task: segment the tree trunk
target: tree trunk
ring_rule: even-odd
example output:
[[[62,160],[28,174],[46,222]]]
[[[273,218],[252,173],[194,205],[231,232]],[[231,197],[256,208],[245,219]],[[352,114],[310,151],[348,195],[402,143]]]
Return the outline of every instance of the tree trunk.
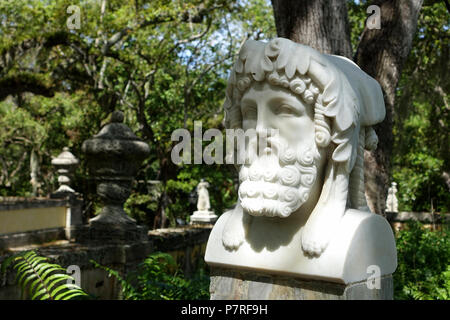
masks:
[[[378,147],[375,151],[365,152],[365,168],[366,196],[370,209],[374,212],[383,214],[385,210],[385,201],[390,182],[390,164],[393,142],[393,136],[392,132],[394,107],[396,90],[403,66],[411,49],[413,40],[417,25],[418,16],[423,0],[397,0],[393,1],[373,1],[373,4],[380,6],[381,29],[364,29],[355,57],[355,62],[366,72],[380,83],[383,91],[386,110],[386,117],[384,121],[374,127],[379,139]]]
[[[348,21],[346,1],[342,0],[272,0],[272,4],[274,11],[275,22],[278,36],[286,38],[299,43],[307,45],[323,53],[342,55],[352,60],[352,52],[350,38],[350,30]]]
[[[365,153],[365,164],[366,196],[370,209],[374,212],[383,214],[385,209],[385,203],[389,182],[389,164],[393,146],[392,123],[396,89],[400,76],[402,67],[411,49],[413,37],[416,29],[418,16],[423,0],[402,0],[386,1],[380,0],[369,3],[380,6],[381,29],[364,29],[354,60],[361,68],[379,82],[383,91],[386,108],[386,119],[374,128],[380,140],[376,151]],[[352,59],[352,54],[346,0],[307,0],[303,1],[291,0],[272,0],[275,20],[278,35],[312,47],[323,53],[342,55]]]

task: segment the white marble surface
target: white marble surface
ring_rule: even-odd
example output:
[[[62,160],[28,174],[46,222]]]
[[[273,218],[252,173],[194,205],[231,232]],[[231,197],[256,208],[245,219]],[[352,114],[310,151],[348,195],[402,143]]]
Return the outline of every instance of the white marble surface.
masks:
[[[213,223],[217,220],[218,216],[212,211],[195,211],[190,217],[190,222],[193,223]]]
[[[222,243],[222,234],[226,223],[232,212],[227,212],[220,216],[213,229],[208,242],[205,256],[205,260],[209,265],[234,269],[240,269],[253,270],[273,274],[290,275],[301,278],[322,280],[347,284],[364,280],[374,274],[368,267],[374,264],[380,268],[380,276],[391,274],[395,271],[397,264],[395,242],[392,231],[387,221],[381,216],[366,212],[349,209],[336,227],[336,231],[330,242],[329,246],[320,257],[312,257],[304,253],[301,246],[301,236],[305,219],[254,218],[249,227],[242,245],[237,250],[230,250],[225,248]],[[238,206],[235,210],[240,211]]]
[[[372,126],[382,121],[385,115],[384,99],[379,84],[351,61],[343,57],[322,54],[311,48],[282,38],[278,38],[268,42],[248,40],[242,47],[229,78],[224,106],[226,114],[225,125],[231,129],[255,130],[256,135],[245,141],[245,163],[239,166],[239,199],[235,209],[222,215],[216,224],[209,239],[205,260],[212,265],[251,269],[347,283],[368,278],[367,267],[374,264],[380,267],[382,275],[392,273],[396,267],[396,249],[392,231],[385,218],[369,212],[364,193],[364,150],[375,150],[378,140]]]

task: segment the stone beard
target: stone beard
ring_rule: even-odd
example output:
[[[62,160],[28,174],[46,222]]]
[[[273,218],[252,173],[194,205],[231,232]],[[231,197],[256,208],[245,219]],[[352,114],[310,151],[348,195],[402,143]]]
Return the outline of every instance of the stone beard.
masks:
[[[258,155],[257,150],[257,138],[250,140],[247,147],[248,158],[252,159],[252,163],[242,165],[239,171],[240,184],[238,194],[243,208],[249,215],[258,216],[279,217],[283,218],[287,217],[298,209],[308,200],[311,188],[317,178],[317,163],[320,156],[314,140],[307,148],[298,144],[291,147],[286,140],[278,135],[266,138],[268,147]]]

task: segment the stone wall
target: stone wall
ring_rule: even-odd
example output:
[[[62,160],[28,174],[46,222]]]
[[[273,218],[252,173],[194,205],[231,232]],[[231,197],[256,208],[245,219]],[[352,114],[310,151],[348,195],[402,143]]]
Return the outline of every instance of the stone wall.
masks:
[[[42,243],[59,240],[70,240],[72,235],[70,231],[72,227],[81,225],[82,221],[82,209],[83,201],[75,196],[70,196],[62,199],[40,198],[0,197],[0,256],[4,250],[13,247]]]
[[[441,226],[450,223],[450,213],[441,214],[426,212],[386,212],[386,218],[391,225],[393,229],[397,231],[403,229],[408,221],[418,221],[422,223],[427,227],[435,229],[440,229]]]
[[[0,258],[0,263],[10,254],[18,251],[34,249],[40,254],[47,257],[66,268],[71,265],[78,265],[81,270],[81,287],[86,291],[99,299],[120,299],[120,287],[115,278],[108,277],[106,272],[93,266],[91,260],[95,260],[99,264],[110,267],[124,274],[130,272],[152,252],[161,251],[171,253],[188,275],[192,273],[198,265],[202,263],[206,244],[212,227],[208,226],[190,226],[175,228],[153,230],[149,232],[146,241],[127,244],[108,244],[98,245],[74,243],[66,240],[37,245],[18,247],[9,250],[8,254],[3,254]],[[5,274],[0,276],[0,299],[21,299],[21,291],[14,282],[15,272],[11,269]]]

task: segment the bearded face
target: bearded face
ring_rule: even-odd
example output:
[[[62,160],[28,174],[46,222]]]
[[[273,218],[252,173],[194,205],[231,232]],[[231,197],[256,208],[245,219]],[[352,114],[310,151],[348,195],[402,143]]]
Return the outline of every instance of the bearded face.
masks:
[[[243,209],[248,213],[255,216],[284,217],[288,217],[291,213],[297,210],[302,204],[308,200],[311,189],[316,179],[317,174],[316,157],[317,151],[314,144],[306,148],[300,145],[291,146],[281,137],[268,138],[268,146],[261,154],[257,155],[256,143],[250,142],[248,152],[253,154],[254,161],[250,164],[245,164],[240,168],[239,175],[240,182],[239,195]]]
[[[246,142],[246,163],[240,167],[239,176],[240,181],[239,198],[244,211],[254,216],[287,217],[298,209],[308,200],[311,190],[317,177],[317,166],[320,156],[314,140],[314,122],[311,107],[304,104],[301,99],[286,90],[275,87],[266,83],[253,85],[242,98],[243,130],[254,129],[257,134]]]

